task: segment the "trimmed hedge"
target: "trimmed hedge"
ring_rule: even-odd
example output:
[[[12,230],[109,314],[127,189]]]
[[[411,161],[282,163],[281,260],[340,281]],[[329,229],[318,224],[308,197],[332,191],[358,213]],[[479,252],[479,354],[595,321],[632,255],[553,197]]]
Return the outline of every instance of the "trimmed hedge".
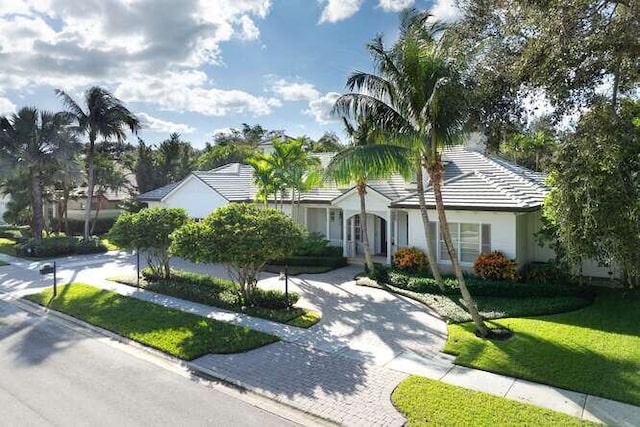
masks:
[[[335,256],[329,257],[307,256],[292,256],[286,258],[270,261],[271,266],[272,265],[307,266],[323,266],[337,268],[348,265],[347,258],[341,256],[337,257]]]
[[[35,239],[30,239],[25,242],[16,244],[14,248],[17,256],[26,257],[54,257],[71,255],[76,254],[102,253],[107,252],[106,246],[96,238],[92,238],[86,241],[80,240],[74,237],[60,236],[44,237],[39,244]]]
[[[531,283],[511,281],[495,281],[469,276],[467,280],[467,286],[472,295],[477,296],[505,297],[558,296],[568,296],[585,295],[588,291],[580,287],[563,283]],[[423,293],[442,294],[434,279],[430,277],[393,270],[388,272],[388,283],[393,286],[414,292]],[[445,295],[460,295],[455,277],[444,277]]]
[[[113,226],[117,218],[118,217],[108,217],[102,218],[98,217],[93,233],[100,236],[108,233]],[[84,231],[84,219],[69,219],[69,230],[70,234],[75,235],[83,235]]]

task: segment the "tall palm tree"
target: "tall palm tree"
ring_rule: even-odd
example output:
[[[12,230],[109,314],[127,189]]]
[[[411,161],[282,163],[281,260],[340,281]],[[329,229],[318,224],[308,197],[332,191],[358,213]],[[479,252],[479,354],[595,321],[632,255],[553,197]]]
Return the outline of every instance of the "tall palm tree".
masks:
[[[480,335],[487,336],[489,332],[467,288],[464,276],[458,260],[457,251],[452,242],[441,193],[444,171],[441,155],[443,147],[460,141],[467,117],[465,93],[455,66],[448,59],[441,43],[435,39],[442,34],[443,28],[441,24],[428,24],[428,14],[412,12],[404,16],[399,40],[392,49],[386,50],[380,35],[367,46],[374,62],[376,73],[355,72],[348,78],[347,87],[350,92],[341,96],[336,102],[335,111],[348,116],[371,115],[378,126],[390,133],[399,151],[404,151],[420,158],[417,180],[419,201],[427,242],[427,251],[432,271],[437,272],[434,250],[423,189],[422,168],[426,169],[435,198],[440,230],[466,306]]]
[[[260,200],[264,203],[265,208],[268,207],[268,199],[271,194],[275,194],[276,188],[274,181],[274,169],[269,154],[260,154],[250,158],[246,161],[254,170],[254,183],[257,188],[256,198]]]
[[[10,117],[0,117],[0,157],[3,161],[3,171],[16,174],[27,174],[30,182],[30,193],[32,213],[32,227],[35,239],[39,242],[42,238],[44,226],[43,201],[43,171],[47,170],[53,164],[65,159],[71,154],[68,139],[62,136],[71,124],[71,117],[66,113],[54,113],[46,111],[39,111],[35,108],[29,107],[24,107]]]
[[[69,112],[76,120],[79,132],[88,134],[89,143],[86,160],[88,180],[87,187],[87,200],[85,211],[84,238],[89,239],[92,202],[94,190],[94,170],[95,144],[98,137],[108,140],[115,138],[119,141],[126,139],[125,128],[136,134],[141,127],[140,120],[124,106],[122,102],[107,90],[100,87],[95,86],[88,89],[84,95],[84,108],[74,101],[74,99],[62,90],[55,91]]]
[[[364,115],[356,117],[357,127],[353,126],[347,118],[343,117],[345,128],[351,140],[350,145],[345,148],[332,158],[325,172],[326,177],[340,184],[350,184],[354,183],[360,200],[360,221],[361,233],[366,265],[369,271],[373,271],[374,266],[368,234],[368,228],[366,218],[366,198],[368,181],[372,179],[384,179],[396,172],[401,172],[405,174],[412,169],[412,162],[401,152],[388,145],[383,144],[375,125],[373,118],[369,116]]]

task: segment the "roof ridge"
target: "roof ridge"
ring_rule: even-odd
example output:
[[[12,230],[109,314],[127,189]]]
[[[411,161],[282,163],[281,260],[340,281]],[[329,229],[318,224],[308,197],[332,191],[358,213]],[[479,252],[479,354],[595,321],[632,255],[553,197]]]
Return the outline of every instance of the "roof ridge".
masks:
[[[525,173],[528,172],[532,174],[536,174],[536,172],[527,168],[525,168],[519,165],[512,163],[507,160],[495,155],[486,156],[488,160],[489,160],[496,165],[501,169],[515,176],[522,181],[528,185],[536,188],[539,184],[532,179],[526,176]],[[505,165],[505,163],[512,167],[513,167],[517,170],[512,170]]]

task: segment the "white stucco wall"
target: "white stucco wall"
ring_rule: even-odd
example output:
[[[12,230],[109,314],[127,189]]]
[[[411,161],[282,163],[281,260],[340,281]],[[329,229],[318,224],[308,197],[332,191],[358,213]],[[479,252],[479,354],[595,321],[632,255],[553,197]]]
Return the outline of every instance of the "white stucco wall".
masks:
[[[447,220],[451,223],[463,223],[490,224],[491,228],[491,250],[501,250],[507,257],[516,258],[517,249],[516,234],[516,217],[515,213],[497,212],[469,211],[463,211],[447,210]],[[418,247],[426,252],[426,243],[422,221],[419,210],[408,210],[408,221],[409,225],[408,242],[408,246],[413,246]],[[435,210],[428,212],[430,221],[437,222],[437,215]],[[462,264],[468,271],[472,268],[471,264]],[[445,269],[448,264],[442,264]]]
[[[184,208],[192,218],[203,218],[207,216],[216,209],[227,204],[227,200],[196,177],[191,176],[162,202],[163,207],[171,207]]]

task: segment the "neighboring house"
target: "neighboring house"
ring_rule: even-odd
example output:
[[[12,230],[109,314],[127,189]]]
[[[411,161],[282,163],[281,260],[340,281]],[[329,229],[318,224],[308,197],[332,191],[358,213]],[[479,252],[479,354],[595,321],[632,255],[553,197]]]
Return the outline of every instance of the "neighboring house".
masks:
[[[543,175],[518,166],[501,158],[484,154],[479,147],[456,147],[446,151],[443,159],[446,165],[443,192],[443,197],[450,228],[462,267],[470,271],[479,253],[499,250],[517,261],[520,266],[533,261],[549,261],[554,255],[551,249],[539,246],[535,234],[539,232],[542,202],[548,192]],[[387,180],[370,182],[367,189],[366,200],[369,240],[374,254],[385,258],[390,264],[392,254],[400,247],[414,246],[426,250],[425,234],[419,208],[415,182],[407,182],[398,175]],[[251,166],[234,163],[209,171],[195,171],[182,181],[143,194],[138,198],[152,206],[182,207],[194,218],[203,218],[216,208],[232,202],[254,202],[256,193]],[[329,184],[302,194],[299,220],[309,231],[322,234],[334,245],[342,247],[344,255],[351,258],[363,256],[359,209],[359,197],[354,187],[340,188]],[[450,263],[448,255],[440,236],[433,194],[427,181],[425,195],[429,210],[430,226],[436,236],[436,255],[439,264],[446,270]],[[608,278],[608,270],[591,263],[583,274]],[[317,153],[324,167],[331,160],[332,153]],[[285,200],[284,211],[290,214],[292,202]]]

